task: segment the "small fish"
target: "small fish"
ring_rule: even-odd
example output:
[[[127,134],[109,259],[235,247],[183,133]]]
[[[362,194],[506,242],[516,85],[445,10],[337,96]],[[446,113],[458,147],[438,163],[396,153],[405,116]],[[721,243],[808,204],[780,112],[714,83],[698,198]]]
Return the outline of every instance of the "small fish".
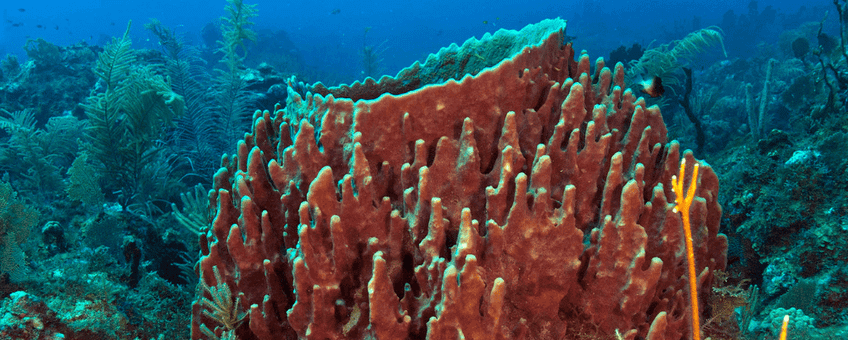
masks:
[[[111,27],[112,26],[115,26],[115,23],[114,22],[110,22]]]
[[[23,8],[18,8],[18,11],[20,12],[24,12],[27,11]]]
[[[488,22],[489,21],[485,20],[483,22],[484,26],[486,24],[488,24]]]
[[[54,29],[57,30],[59,30],[59,26],[57,25],[55,25]]]
[[[333,9],[331,13],[333,15],[339,14],[341,11],[341,9],[337,8],[335,9]]]
[[[15,23],[11,25],[14,27],[19,27],[23,26],[23,23],[19,22],[20,23]]]
[[[40,24],[39,24],[35,27],[39,28],[43,28],[44,26]]]
[[[655,75],[652,79],[648,80],[643,80],[639,82],[641,87],[641,92],[645,93],[655,98],[663,95],[665,90],[664,89],[661,78]]]

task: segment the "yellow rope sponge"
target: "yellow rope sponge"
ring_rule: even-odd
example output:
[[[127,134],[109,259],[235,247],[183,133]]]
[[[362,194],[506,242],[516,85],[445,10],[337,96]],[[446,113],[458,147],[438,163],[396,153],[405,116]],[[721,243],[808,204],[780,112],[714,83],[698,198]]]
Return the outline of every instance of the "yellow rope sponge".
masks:
[[[674,210],[681,213],[684,228],[687,254],[692,315],[692,322],[693,340],[700,340],[699,310],[697,296],[697,281],[694,256],[693,247],[693,241],[691,229],[689,212],[691,204],[694,199],[697,186],[699,163],[695,163],[688,189],[684,196],[683,190],[686,167],[686,161],[684,157],[680,164],[679,176],[672,176],[672,187],[676,197],[675,199],[677,205]]]

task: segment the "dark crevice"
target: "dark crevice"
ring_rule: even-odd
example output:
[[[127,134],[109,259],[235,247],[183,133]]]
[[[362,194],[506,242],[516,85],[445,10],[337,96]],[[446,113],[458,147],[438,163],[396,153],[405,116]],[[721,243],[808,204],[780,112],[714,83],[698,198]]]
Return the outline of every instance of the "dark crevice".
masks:
[[[402,261],[401,271],[399,280],[393,280],[393,289],[395,293],[399,299],[404,297],[405,291],[405,286],[411,283],[415,285],[416,290],[413,290],[413,296],[418,294],[417,290],[418,286],[415,282],[414,267],[414,262],[412,256],[409,254],[404,254]]]
[[[445,231],[445,252],[444,256],[447,262],[451,262],[453,254],[452,248],[456,245],[457,240],[458,232],[453,230],[452,228],[448,227]],[[449,226],[452,225],[449,221]]]
[[[430,166],[431,168],[434,161],[436,154],[436,149],[438,144],[438,140],[436,140],[429,145],[427,149],[427,163],[428,169]]]
[[[481,160],[481,165],[483,168],[481,173],[485,174],[489,174],[493,169],[500,154],[500,150],[497,146],[502,133],[505,115],[497,121],[497,126],[493,129],[500,132],[493,138],[495,138],[494,142],[489,150],[490,156],[487,162],[483,162],[483,152],[487,151],[482,148],[479,149]],[[475,136],[475,140],[480,141],[480,138],[476,138],[478,136]]]

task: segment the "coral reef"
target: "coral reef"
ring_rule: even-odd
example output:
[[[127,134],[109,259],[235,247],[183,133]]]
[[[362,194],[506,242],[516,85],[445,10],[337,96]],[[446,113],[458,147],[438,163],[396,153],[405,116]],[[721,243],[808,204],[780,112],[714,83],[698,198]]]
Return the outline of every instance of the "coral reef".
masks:
[[[193,306],[192,339],[381,338],[557,339],[621,335],[625,338],[678,339],[689,332],[686,269],[681,217],[674,209],[670,183],[683,156],[692,165],[692,153],[681,154],[678,143],[665,141],[666,129],[659,111],[625,88],[623,64],[611,70],[599,59],[592,76],[588,54],[581,54],[576,62],[571,44],[563,45],[565,22],[557,18],[526,29],[548,32],[496,65],[460,79],[374,100],[361,100],[309,93],[305,98],[290,90],[285,107],[254,114],[252,133],[239,142],[238,154],[224,159],[208,198],[218,212],[210,229],[201,236],[200,279],[204,290]],[[710,166],[702,164],[700,177],[684,179],[699,182],[691,214],[699,299],[708,300],[715,270],[725,268],[726,238],[718,233],[721,209],[717,203],[718,181]],[[402,70],[397,79],[384,77],[380,83],[397,84],[407,81]]]
[[[89,46],[83,42],[69,46],[56,46],[40,38],[28,42],[24,49],[30,59],[22,63],[18,62],[17,58],[11,55],[6,56],[0,63],[0,70],[7,82],[0,84],[0,108],[12,112],[27,109],[34,109],[36,118],[43,124],[50,118],[72,113],[80,118],[85,117],[82,108],[78,105],[88,94],[97,79],[91,69],[101,49],[95,46]]]
[[[230,0],[224,16],[203,33],[205,44],[193,45],[191,32],[153,20],[146,26],[160,43],[132,45],[119,35],[113,44],[61,46],[36,33],[23,49],[0,61],[0,339],[183,339],[341,338],[694,339],[689,317],[700,314],[701,337],[716,340],[775,340],[787,315],[788,339],[840,339],[848,336],[848,237],[848,114],[848,0],[838,0],[829,8],[807,4],[793,14],[751,1],[744,15],[725,14],[720,30],[694,17],[691,34],[682,40],[686,19],[674,20],[674,33],[642,29],[634,41],[602,26],[590,26],[572,48],[562,20],[550,20],[515,31],[503,30],[445,48],[393,76],[328,87],[350,70],[357,53],[328,52],[332,57],[301,60],[297,53],[327,45],[312,39],[303,46],[302,31],[268,30],[252,5]],[[688,274],[680,199],[670,185],[682,159],[701,165],[698,179],[688,170],[681,186],[698,186],[691,211],[697,275]],[[626,88],[640,71],[660,75],[669,87],[662,97],[642,99]],[[583,51],[599,39],[610,40],[611,59],[592,62]],[[367,68],[377,69],[381,45],[367,44]],[[694,313],[688,279],[696,277],[699,312]],[[362,32],[357,24],[344,34],[358,48]],[[389,40],[384,45],[394,51],[402,42]],[[333,65],[332,71],[302,65]],[[727,58],[714,46],[724,41]]]
[[[116,274],[127,274],[119,262],[104,246],[96,249],[85,248],[80,251],[61,254],[39,263],[34,278],[41,284],[24,291],[17,291],[7,295],[0,306],[4,316],[0,321],[0,339],[76,339],[80,340],[97,339],[185,339],[189,335],[185,326],[189,321],[189,314],[184,311],[189,309],[192,291],[169,283],[153,272],[148,272],[141,277],[138,287],[128,288]]]

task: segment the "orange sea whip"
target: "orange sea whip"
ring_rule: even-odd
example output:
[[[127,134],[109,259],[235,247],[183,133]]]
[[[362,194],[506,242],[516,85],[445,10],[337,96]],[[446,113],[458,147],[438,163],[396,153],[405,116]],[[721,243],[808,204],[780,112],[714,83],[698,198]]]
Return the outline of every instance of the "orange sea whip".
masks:
[[[689,215],[691,204],[695,197],[695,193],[697,186],[699,163],[695,163],[688,190],[684,196],[683,189],[686,166],[686,161],[684,157],[680,164],[679,176],[672,176],[672,187],[675,194],[676,205],[674,210],[681,213],[685,235],[685,239],[688,263],[689,283],[691,304],[693,340],[700,340],[700,333],[699,312],[697,296],[697,281],[694,256],[692,235]]]
[[[780,335],[779,340],[786,340],[787,338],[787,331],[788,327],[789,315],[785,315],[783,321]]]

